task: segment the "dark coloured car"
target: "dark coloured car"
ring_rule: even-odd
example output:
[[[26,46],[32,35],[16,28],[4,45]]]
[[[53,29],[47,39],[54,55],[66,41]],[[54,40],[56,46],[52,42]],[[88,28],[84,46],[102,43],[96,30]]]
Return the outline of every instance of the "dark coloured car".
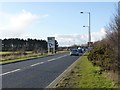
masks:
[[[78,51],[79,55],[83,55],[83,51],[84,53],[83,49],[78,49]]]

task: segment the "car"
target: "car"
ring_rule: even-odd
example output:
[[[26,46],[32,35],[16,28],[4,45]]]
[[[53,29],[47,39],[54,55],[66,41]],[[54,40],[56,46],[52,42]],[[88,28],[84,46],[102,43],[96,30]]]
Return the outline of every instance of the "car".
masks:
[[[71,57],[72,55],[79,56],[79,52],[78,49],[72,49],[70,52]]]
[[[78,52],[80,56],[83,55],[83,49],[78,49]]]

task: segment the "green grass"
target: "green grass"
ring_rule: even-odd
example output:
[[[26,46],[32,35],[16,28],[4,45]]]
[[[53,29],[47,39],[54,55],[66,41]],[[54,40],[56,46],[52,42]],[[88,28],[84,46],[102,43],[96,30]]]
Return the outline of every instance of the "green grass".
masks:
[[[0,52],[0,55],[8,54],[12,54],[14,52]]]
[[[0,61],[0,64],[6,64],[16,62],[28,60],[36,58],[44,57],[53,55],[55,54],[45,54],[43,55],[35,55],[27,57],[25,57],[14,59],[8,60]]]
[[[0,52],[0,55],[4,55],[7,54],[5,55],[12,54],[17,54],[21,52],[11,52],[7,51],[9,52]],[[26,51],[27,54],[32,54],[34,52],[30,51]]]
[[[106,78],[104,77],[107,77],[102,74],[100,74],[100,67],[93,66],[91,62],[89,60],[88,62],[87,56],[82,56],[81,60],[80,60],[72,71],[65,77],[64,78],[58,85],[57,87],[62,88],[115,88],[115,87],[114,83]]]
[[[50,54],[37,55],[32,55],[28,57],[28,56],[23,57],[19,58],[11,59],[6,60],[2,60],[1,59],[0,64],[6,64],[10,63],[23,61],[37,58],[49,56],[55,55],[55,54],[49,53]],[[56,53],[56,54],[60,53],[65,53],[67,51],[60,51]],[[30,51],[28,52],[26,53],[33,53]],[[8,53],[6,52],[4,52],[4,53]],[[11,53],[13,52],[8,52],[10,53]],[[3,55],[3,51],[2,53]]]
[[[0,55],[4,55],[7,54],[5,55],[10,54],[17,54],[21,52],[13,52],[7,51],[9,52],[0,52]],[[25,53],[30,54],[34,53],[31,51],[26,51]],[[69,51],[59,51],[56,53],[62,53],[67,52]]]

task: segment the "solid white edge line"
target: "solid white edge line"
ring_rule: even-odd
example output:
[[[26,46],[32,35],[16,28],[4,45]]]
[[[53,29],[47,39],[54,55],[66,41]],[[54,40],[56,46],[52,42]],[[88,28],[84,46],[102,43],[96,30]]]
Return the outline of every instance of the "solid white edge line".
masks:
[[[1,74],[0,75],[1,76],[11,73],[21,70],[22,69],[18,69],[11,71]]]
[[[64,73],[62,73],[55,79],[47,86],[46,85],[45,90],[48,88],[55,88],[56,86],[60,81],[60,80],[68,74],[73,67],[74,69],[74,67],[81,58],[82,56],[80,56],[77,60],[70,65],[67,69],[62,72]],[[85,54],[84,52],[83,56],[84,54]]]

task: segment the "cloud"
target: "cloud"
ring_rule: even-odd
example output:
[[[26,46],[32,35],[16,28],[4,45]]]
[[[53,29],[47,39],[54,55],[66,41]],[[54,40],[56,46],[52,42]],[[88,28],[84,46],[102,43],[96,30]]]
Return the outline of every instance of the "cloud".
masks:
[[[4,12],[0,12],[1,21],[0,22],[0,34],[2,34],[2,37],[18,37],[22,35],[27,29],[37,21],[38,21],[42,18],[49,16],[47,15],[40,15],[32,14],[32,13],[27,11],[23,9],[22,11],[14,14]]]
[[[76,34],[62,35],[57,34],[55,35],[54,35],[56,39],[59,43],[60,46],[68,46],[72,45],[77,44],[77,45],[86,44],[87,41],[88,43],[88,34],[82,34],[84,35]],[[104,28],[101,28],[101,30],[97,32],[92,32],[91,35],[92,40],[90,41],[94,42],[100,40],[105,37],[106,31]]]
[[[93,42],[99,40],[100,40],[105,37],[106,33],[106,30],[104,28],[100,28],[102,29],[98,32],[92,32],[91,36],[92,34],[92,40]]]

